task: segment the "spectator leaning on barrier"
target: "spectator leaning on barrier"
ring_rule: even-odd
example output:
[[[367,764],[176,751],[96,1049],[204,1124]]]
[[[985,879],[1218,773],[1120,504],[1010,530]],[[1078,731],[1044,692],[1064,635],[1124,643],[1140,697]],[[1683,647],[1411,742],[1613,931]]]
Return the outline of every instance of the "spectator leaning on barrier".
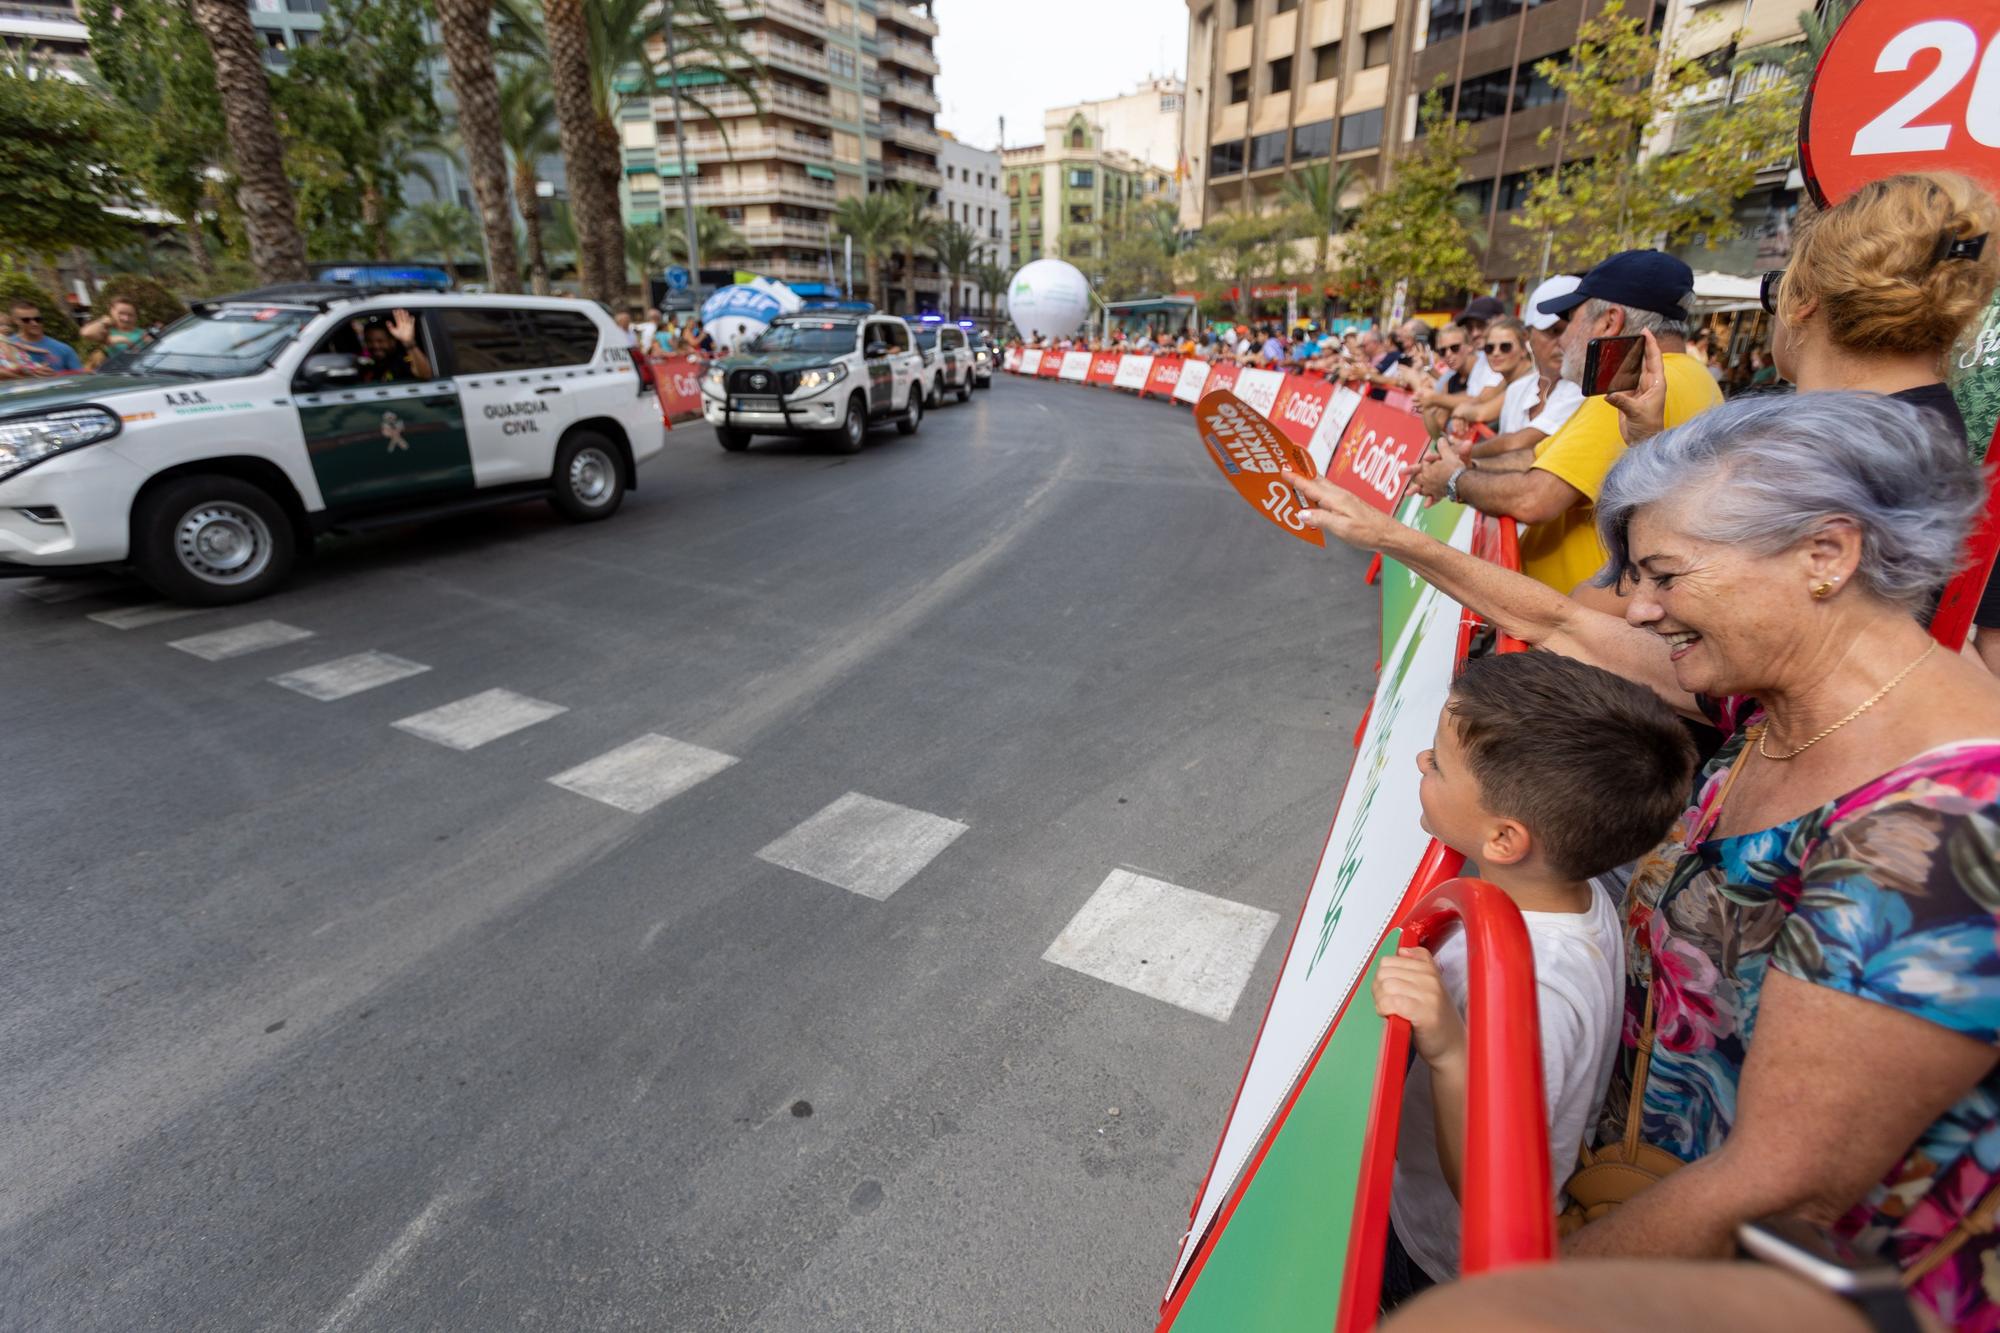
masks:
[[[1449,416],[1483,425],[1496,421],[1500,413],[1503,379],[1491,366],[1483,349],[1484,335],[1489,323],[1505,315],[1505,309],[1496,298],[1485,296],[1470,302],[1453,326],[1467,338],[1471,356],[1464,373],[1464,383],[1443,392],[1432,392],[1427,405],[1441,408]],[[1445,337],[1445,331],[1440,331],[1440,341]]]
[[[34,366],[46,371],[79,371],[83,368],[77,353],[70,345],[45,334],[41,309],[31,302],[15,302],[10,311],[17,330],[12,339],[13,344]]]
[[[1616,1049],[1622,973],[1621,922],[1613,899],[1590,881],[1654,847],[1680,811],[1694,770],[1694,746],[1673,712],[1645,687],[1554,653],[1515,653],[1475,659],[1459,675],[1437,722],[1434,746],[1418,756],[1422,828],[1467,858],[1520,909],[1533,952],[1539,1038],[1552,1161],[1567,1162],[1594,1129]],[[1372,985],[1377,1011],[1409,1020],[1418,1061],[1404,1086],[1383,1287],[1384,1307],[1459,1273],[1460,1192],[1467,1109],[1466,1056],[1467,950],[1461,933],[1435,951],[1410,947],[1381,962]]]
[[[1488,462],[1449,456],[1426,465],[1416,483],[1427,496],[1457,499],[1489,514],[1511,516],[1532,528],[1521,537],[1522,571],[1562,593],[1573,592],[1608,606],[1617,599],[1609,591],[1589,585],[1606,558],[1594,526],[1592,508],[1605,476],[1626,448],[1616,408],[1603,397],[1587,398],[1562,429],[1529,452],[1521,449]],[[1562,378],[1580,384],[1589,342],[1595,338],[1655,332],[1665,354],[1666,422],[1674,426],[1722,402],[1720,392],[1704,369],[1681,353],[1694,281],[1687,264],[1658,250],[1622,251],[1591,269],[1569,294],[1539,303],[1539,313],[1567,316],[1569,323],[1562,339]]]
[[[1434,349],[1445,373],[1416,391],[1413,400],[1433,440],[1443,434],[1451,418],[1453,407],[1466,401],[1466,388],[1477,354],[1468,331],[1462,325],[1452,324],[1437,332]]]
[[[1624,1159],[1615,1193],[1579,1171],[1566,1189],[1591,1210],[1564,1250],[1578,1256],[1727,1256],[1740,1223],[1781,1213],[1819,1223],[1897,1266],[1916,1298],[1954,1326],[2000,1325],[2000,1293],[1985,1276],[2000,1264],[2000,1155],[2000,892],[2000,683],[1977,662],[1936,648],[1917,616],[1954,568],[1985,497],[1980,472],[1932,413],[1879,394],[1831,391],[1736,399],[1625,453],[1603,484],[1596,521],[1611,555],[1604,572],[1632,589],[1620,618],[1407,529],[1334,485],[1284,475],[1307,502],[1306,523],[1400,562],[1509,635],[1645,683],[1680,711],[1723,729],[1726,742],[1697,778],[1692,804],[1662,847],[1639,862],[1628,885],[1624,1053],[1607,1097],[1598,1153]]]
[[[1521,320],[1508,316],[1488,324],[1481,350],[1501,383],[1501,408],[1497,418],[1498,431],[1509,434],[1527,429],[1533,418],[1541,387],[1528,341],[1528,330]],[[1466,420],[1456,410],[1453,415]]]

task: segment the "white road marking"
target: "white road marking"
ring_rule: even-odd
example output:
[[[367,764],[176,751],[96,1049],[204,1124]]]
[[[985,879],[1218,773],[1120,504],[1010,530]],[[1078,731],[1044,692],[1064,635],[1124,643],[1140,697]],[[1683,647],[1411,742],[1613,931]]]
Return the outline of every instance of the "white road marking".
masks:
[[[639,947],[639,952],[646,952],[653,944],[666,927],[667,921],[663,919],[654,923],[646,932]]]
[[[849,792],[756,854],[758,858],[879,901],[891,896],[968,829],[967,824]]]
[[[1120,869],[1110,873],[1044,954],[1043,959],[1223,1022],[1229,1019],[1261,951],[1278,922],[1277,914]]]
[[[425,1240],[447,1208],[457,1200],[450,1192],[437,1194],[399,1233],[329,1315],[318,1326],[317,1333],[334,1333],[348,1326],[363,1309],[379,1296],[388,1283],[404,1265],[415,1248]]]
[[[53,605],[92,596],[108,594],[130,586],[115,579],[42,579],[17,587],[16,591],[21,595],[43,603]]]
[[[498,687],[397,721],[391,725],[412,734],[458,750],[469,750],[568,711],[565,706],[540,701]]]
[[[737,762],[735,757],[651,733],[548,779],[549,783],[631,813],[641,814],[717,774]]]
[[[90,613],[87,619],[123,631],[164,623],[206,613],[208,608],[182,606],[164,602],[155,602]]]
[[[219,661],[267,649],[314,636],[314,632],[273,620],[263,620],[236,627],[173,641],[169,646],[209,661]]]
[[[429,666],[384,653],[372,651],[332,660],[270,678],[272,683],[321,701],[332,701],[429,671]]]

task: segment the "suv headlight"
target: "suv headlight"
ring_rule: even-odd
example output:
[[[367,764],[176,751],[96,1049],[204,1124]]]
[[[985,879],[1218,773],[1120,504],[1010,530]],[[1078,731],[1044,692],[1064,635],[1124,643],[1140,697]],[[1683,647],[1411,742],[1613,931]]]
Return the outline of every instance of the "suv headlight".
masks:
[[[0,479],[4,479],[51,457],[110,438],[119,432],[119,418],[103,408],[88,407],[60,411],[40,416],[0,421]]]
[[[703,375],[701,383],[704,390],[711,390],[719,396],[723,395],[726,376],[726,371],[719,365],[710,367]]]
[[[846,378],[848,371],[846,365],[839,363],[811,368],[800,372],[798,382],[798,392],[803,395],[813,393],[837,383]]]

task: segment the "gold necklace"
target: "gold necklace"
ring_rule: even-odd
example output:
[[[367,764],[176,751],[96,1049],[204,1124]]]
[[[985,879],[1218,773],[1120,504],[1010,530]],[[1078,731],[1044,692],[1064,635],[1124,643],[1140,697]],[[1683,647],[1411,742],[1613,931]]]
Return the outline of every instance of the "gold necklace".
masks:
[[[1933,639],[1922,653],[1874,694],[1843,718],[1827,727],[1802,744],[1786,753],[1775,755],[1766,750],[1765,742],[1769,729],[1768,721],[1758,733],[1757,748],[1760,755],[1767,760],[1784,761],[1794,758],[1864,713],[1900,684],[1920,665],[1927,659],[1937,646],[1937,641]]]

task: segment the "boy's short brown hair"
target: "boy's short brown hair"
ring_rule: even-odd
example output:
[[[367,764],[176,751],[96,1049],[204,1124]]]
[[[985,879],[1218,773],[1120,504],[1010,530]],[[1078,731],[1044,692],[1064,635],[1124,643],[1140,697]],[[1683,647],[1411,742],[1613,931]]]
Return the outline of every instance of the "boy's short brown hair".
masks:
[[[1542,650],[1489,656],[1468,662],[1454,683],[1447,708],[1488,811],[1522,823],[1555,871],[1579,881],[1630,862],[1656,845],[1691,801],[1696,749],[1678,717],[1650,690],[1591,665]]]

